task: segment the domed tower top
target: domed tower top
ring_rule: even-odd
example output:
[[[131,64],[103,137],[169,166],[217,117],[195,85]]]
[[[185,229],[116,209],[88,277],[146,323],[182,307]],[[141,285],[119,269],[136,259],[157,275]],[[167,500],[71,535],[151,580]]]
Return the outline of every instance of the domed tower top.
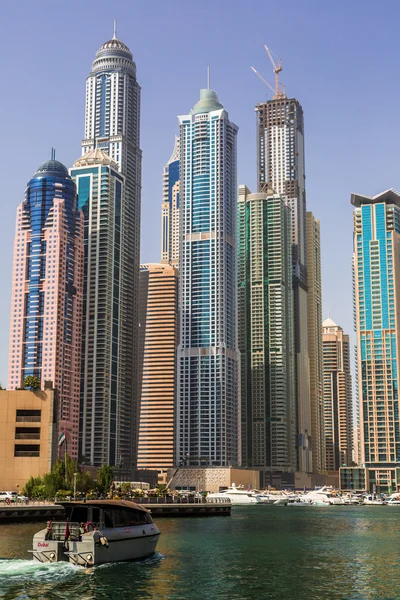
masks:
[[[35,178],[50,177],[58,177],[62,178],[71,179],[69,175],[67,167],[59,161],[55,159],[55,151],[52,147],[51,159],[46,161],[38,167],[33,177]]]
[[[132,71],[135,75],[136,69],[133,60],[133,56],[129,48],[117,38],[116,26],[116,22],[114,19],[114,31],[113,38],[102,45],[97,52],[92,67],[94,72],[101,71],[107,69],[119,69]]]

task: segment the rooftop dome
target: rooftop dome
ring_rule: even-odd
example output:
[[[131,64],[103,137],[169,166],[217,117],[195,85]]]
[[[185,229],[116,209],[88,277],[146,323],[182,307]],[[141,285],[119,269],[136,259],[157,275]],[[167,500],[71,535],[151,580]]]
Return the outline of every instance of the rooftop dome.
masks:
[[[42,176],[46,175],[47,176],[55,176],[69,178],[69,174],[67,168],[60,162],[54,159],[50,159],[39,166],[35,173],[35,176],[39,175]]]
[[[132,61],[133,57],[131,52],[127,46],[117,38],[116,20],[114,20],[114,29],[113,38],[102,45],[97,52],[95,62],[99,59],[114,56],[122,58],[126,58]]]
[[[109,51],[116,50],[121,50],[131,54],[131,53],[128,47],[122,42],[116,38],[112,38],[112,39],[104,43],[100,48],[97,53],[98,55],[101,51],[105,50]]]
[[[217,93],[213,90],[209,89],[200,89],[200,99],[195,105],[191,112],[194,115],[203,113],[207,113],[216,110],[223,109],[223,105],[219,101]]]

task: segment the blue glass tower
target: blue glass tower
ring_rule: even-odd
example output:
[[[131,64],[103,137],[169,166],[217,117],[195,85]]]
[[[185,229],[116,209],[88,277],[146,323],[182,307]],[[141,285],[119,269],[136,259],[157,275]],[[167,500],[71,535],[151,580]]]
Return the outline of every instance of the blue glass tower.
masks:
[[[180,213],[179,203],[180,193],[180,139],[176,137],[173,151],[168,163],[164,166],[163,181],[162,227],[161,256],[162,263],[166,263],[175,266],[179,266],[179,227],[180,221],[179,217]]]
[[[178,353],[178,377],[177,464],[221,466],[236,464],[238,456],[238,408],[237,381],[238,357],[236,331],[236,209],[237,201],[236,178],[236,150],[237,126],[232,123],[214,91],[202,89],[199,100],[189,115],[179,117],[181,153],[180,172],[181,223],[180,228],[180,342]]]
[[[399,350],[400,336],[399,325],[400,291],[399,287],[400,267],[399,245],[400,239],[400,195],[391,189],[373,197],[352,194],[351,201],[354,207],[354,254],[355,320],[357,331],[357,347],[362,461],[369,470],[370,486],[375,485],[378,491],[395,490],[399,478],[397,465],[400,460],[400,425],[398,392],[399,384]]]
[[[43,389],[45,381],[51,381],[60,394],[60,429],[66,432],[68,443],[68,452],[77,458],[79,399],[79,375],[81,322],[82,314],[83,225],[80,213],[77,209],[76,187],[64,165],[53,158],[39,167],[26,189],[25,200],[18,208],[15,240],[10,342],[9,389],[20,387],[28,375],[39,378]]]

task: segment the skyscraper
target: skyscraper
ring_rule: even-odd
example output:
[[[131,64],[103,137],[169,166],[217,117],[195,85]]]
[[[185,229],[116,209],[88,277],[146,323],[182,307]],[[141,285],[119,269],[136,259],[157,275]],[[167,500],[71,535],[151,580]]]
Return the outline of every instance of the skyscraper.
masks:
[[[40,380],[42,390],[47,380],[59,391],[59,430],[66,434],[68,452],[73,458],[78,459],[79,379],[82,309],[83,265],[83,228],[82,215],[77,209],[76,188],[65,166],[54,159],[54,154],[52,159],[42,164],[28,183],[24,200],[17,209],[16,230],[14,251],[8,378],[8,389],[15,389],[22,386],[26,376],[35,376]]]
[[[136,79],[136,66],[129,48],[117,38],[115,28],[113,39],[102,45],[98,51],[86,83],[85,138],[82,143],[82,154],[98,149],[102,150],[118,165],[120,173],[125,177],[125,192],[121,199],[121,222],[119,303],[121,312],[124,316],[119,336],[120,351],[119,382],[122,391],[119,400],[118,414],[123,419],[114,423],[110,415],[110,428],[118,431],[115,452],[110,445],[110,460],[114,463],[114,458],[126,471],[135,465],[138,429],[137,381],[138,361],[138,325],[140,224],[141,182],[140,118],[140,88]]]
[[[294,362],[292,274],[291,263],[291,221],[290,210],[283,199],[271,190],[264,193],[251,194],[245,186],[239,186],[238,225],[238,329],[241,371],[241,419],[242,465],[259,468],[265,472],[296,472],[295,438],[296,434],[295,410]]]
[[[398,393],[399,387],[399,353],[400,336],[399,319],[400,293],[399,289],[400,267],[400,195],[392,189],[370,197],[352,193],[351,202],[354,207],[354,262],[355,310],[357,333],[357,361],[360,411],[361,461],[369,470],[369,481],[379,491],[395,489],[400,480],[400,474],[397,468],[400,457],[400,422]]]
[[[171,156],[164,168],[163,179],[162,227],[162,250],[161,248],[162,263],[171,264],[175,266],[179,266],[179,226],[180,224],[179,213],[180,163],[180,139],[176,137],[173,151]]]
[[[298,470],[304,472],[312,472],[311,419],[307,319],[306,217],[306,206],[304,152],[304,123],[302,107],[297,100],[287,98],[285,92],[277,93],[273,99],[256,105],[257,123],[258,170],[258,192],[264,192],[271,189],[284,198],[291,210],[292,220],[292,255],[294,310],[294,329],[296,361],[295,365],[296,383],[297,442]]]
[[[237,199],[236,176],[236,148],[237,126],[232,124],[215,91],[203,88],[200,92],[200,98],[189,115],[179,116],[181,152],[180,177],[181,226],[180,231],[180,343],[178,354],[177,463],[193,465],[227,466],[238,463],[238,414],[237,377],[238,363],[236,315],[237,282],[236,275],[236,209]]]
[[[140,298],[139,361],[141,365],[141,390],[138,459],[138,468],[156,469],[161,472],[175,465],[175,419],[178,328],[178,272],[174,266],[161,264],[147,264],[141,266],[140,279]]]
[[[352,386],[350,360],[350,337],[344,333],[342,328],[328,318],[323,323],[323,370],[324,386],[323,390],[324,400],[324,414],[326,465],[327,471],[336,471],[343,465],[349,466],[352,460],[353,444]]]
[[[320,223],[311,212],[306,212],[306,236],[308,283],[308,335],[309,341],[308,346],[310,366],[310,390],[311,422],[313,473],[317,474],[325,471],[325,446],[324,423],[323,380],[322,320],[322,296],[321,263]]]
[[[127,396],[124,383],[127,375],[126,349],[124,342],[128,336],[132,316],[129,312],[131,305],[121,296],[124,274],[121,262],[121,232],[122,226],[121,219],[126,201],[124,176],[119,172],[117,164],[102,150],[96,149],[86,153],[74,163],[71,174],[76,183],[78,194],[78,205],[84,216],[84,248],[83,329],[82,350],[80,424],[80,454],[93,465],[100,466],[104,464],[121,465],[127,469],[132,459],[129,442],[132,424],[131,407],[131,395]]]

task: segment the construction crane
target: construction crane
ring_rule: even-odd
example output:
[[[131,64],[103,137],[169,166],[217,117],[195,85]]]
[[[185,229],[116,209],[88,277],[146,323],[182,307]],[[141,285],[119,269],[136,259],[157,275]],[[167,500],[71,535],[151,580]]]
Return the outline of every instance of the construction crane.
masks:
[[[271,62],[275,76],[275,90],[268,82],[254,67],[250,67],[256,74],[264,83],[274,94],[273,99],[285,98],[286,94],[283,85],[279,83],[279,74],[283,69],[281,61],[281,58],[278,58],[278,63],[276,64],[268,47],[264,45],[266,51]]]

